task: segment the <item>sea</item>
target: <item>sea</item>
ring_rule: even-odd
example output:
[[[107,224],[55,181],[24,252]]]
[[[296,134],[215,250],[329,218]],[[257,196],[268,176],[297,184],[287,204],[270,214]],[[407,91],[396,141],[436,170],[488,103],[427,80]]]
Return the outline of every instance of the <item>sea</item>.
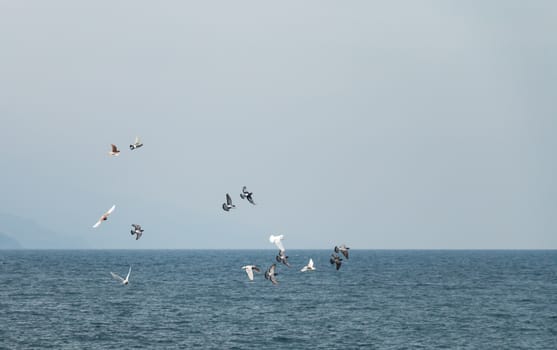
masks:
[[[277,264],[277,286],[265,279],[263,273],[275,260],[275,250],[0,250],[0,349],[371,349],[557,349],[557,251],[435,250],[351,250],[338,272],[329,261],[332,250],[288,250],[287,254],[292,267]],[[241,267],[247,264],[257,264],[263,270],[250,282]],[[111,277],[111,271],[125,277],[131,265],[130,283],[126,286]],[[299,272],[311,257],[317,270],[310,272]]]

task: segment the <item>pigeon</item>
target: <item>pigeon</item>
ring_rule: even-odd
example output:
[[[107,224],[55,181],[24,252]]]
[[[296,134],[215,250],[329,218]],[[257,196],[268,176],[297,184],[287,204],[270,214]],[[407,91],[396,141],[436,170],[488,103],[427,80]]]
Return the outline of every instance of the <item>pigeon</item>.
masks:
[[[276,267],[276,264],[272,264],[265,273],[265,278],[269,280],[274,284],[277,284],[278,282],[276,279],[276,275],[275,271]]]
[[[282,243],[282,239],[285,237],[282,235],[280,235],[276,236],[272,235],[268,238],[270,242],[275,244],[281,251],[285,251],[284,247]]]
[[[232,200],[229,194],[227,192],[226,197],[226,203],[222,203],[224,204],[222,206],[223,210],[228,211],[233,208],[235,208],[235,205],[232,204]]]
[[[260,272],[260,269],[255,265],[247,265],[242,267],[246,272],[250,281],[253,281],[254,277],[253,270],[257,271],[255,272]]]
[[[349,257],[349,249],[351,249],[344,244],[341,245],[337,247],[336,245],[334,248],[335,253],[342,253],[342,255],[348,259]]]
[[[118,156],[120,154],[120,150],[118,150],[116,145],[112,144],[111,145],[111,151],[107,153],[112,156]]]
[[[336,270],[339,270],[341,266],[342,262],[342,258],[335,254],[331,254],[330,263],[336,265]]]
[[[248,192],[246,186],[243,186],[242,192],[240,195],[241,198],[243,199],[247,199],[251,204],[255,205],[255,203],[253,200],[253,196],[252,198],[253,192]]]
[[[131,235],[137,234],[136,235],[136,240],[138,240],[141,236],[144,230],[142,229],[140,225],[136,224],[132,224],[133,229],[130,231]]]
[[[123,285],[128,285],[129,281],[129,277],[131,272],[131,267],[130,265],[129,271],[125,279],[120,276],[119,275],[112,272],[110,272],[113,278],[122,282]]]
[[[139,137],[137,135],[133,144],[129,146],[130,148],[130,150],[134,150],[143,146]]]
[[[276,261],[280,263],[282,263],[287,266],[290,267],[290,265],[288,262],[288,256],[285,255],[285,251],[283,250],[279,250],[279,252],[277,256],[276,257]]]
[[[115,205],[113,205],[107,212],[102,215],[99,219],[93,226],[93,228],[97,228],[102,222],[107,220],[109,215],[114,211],[115,207]]]
[[[310,257],[310,259],[307,265],[303,267],[300,271],[303,272],[310,270],[311,271],[315,270],[314,264],[312,259]]]

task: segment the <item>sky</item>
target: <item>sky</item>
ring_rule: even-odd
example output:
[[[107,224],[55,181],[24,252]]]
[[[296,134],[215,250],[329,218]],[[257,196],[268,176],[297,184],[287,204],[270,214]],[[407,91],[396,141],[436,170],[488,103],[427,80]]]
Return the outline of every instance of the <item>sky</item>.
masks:
[[[557,143],[557,3],[553,1],[198,1],[108,1],[6,1],[0,3],[0,213],[28,219],[57,234],[54,245],[77,239],[76,247],[132,249],[273,249],[269,234],[283,234],[285,248],[328,249],[343,242],[354,249],[557,249],[557,164],[555,154]],[[90,228],[113,203],[117,209],[98,229]],[[255,207],[238,197],[244,184],[254,193]],[[129,233],[131,223],[140,223],[146,231],[138,242]],[[238,208],[226,213],[220,208],[229,192]],[[132,152],[128,146],[138,134],[145,146]],[[122,150],[120,157],[107,156],[112,142]]]

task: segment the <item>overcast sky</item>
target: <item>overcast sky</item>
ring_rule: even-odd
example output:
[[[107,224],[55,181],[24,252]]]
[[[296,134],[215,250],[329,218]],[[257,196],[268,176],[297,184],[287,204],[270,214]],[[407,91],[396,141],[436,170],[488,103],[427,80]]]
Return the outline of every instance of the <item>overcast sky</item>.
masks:
[[[268,239],[269,234],[285,234],[285,248],[329,248],[342,242],[354,248],[451,248],[557,248],[557,160],[557,2],[548,1],[319,1],[88,1],[8,1],[0,2],[0,212],[35,220],[55,232],[84,239],[91,248],[273,248]],[[143,224],[146,233],[137,243],[129,233],[131,223]],[[96,230],[90,227],[114,203],[115,213]],[[227,214],[220,208],[228,191],[238,207]],[[254,193],[256,207],[239,198],[243,184]],[[128,146],[138,134],[146,146],[131,152]],[[123,151],[116,159],[107,155],[112,142]]]

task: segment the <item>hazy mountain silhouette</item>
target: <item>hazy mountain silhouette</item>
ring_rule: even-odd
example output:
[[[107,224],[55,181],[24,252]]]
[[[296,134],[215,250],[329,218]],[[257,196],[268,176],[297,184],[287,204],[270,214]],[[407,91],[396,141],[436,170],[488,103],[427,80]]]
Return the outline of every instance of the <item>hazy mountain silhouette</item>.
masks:
[[[15,239],[3,233],[0,233],[0,249],[18,249],[22,248],[21,244]]]
[[[14,215],[4,213],[0,213],[0,248],[7,249],[15,249],[19,248],[32,249],[61,249],[86,248],[87,246],[84,240],[62,234],[56,233],[42,226],[33,220],[28,218],[19,217]]]

